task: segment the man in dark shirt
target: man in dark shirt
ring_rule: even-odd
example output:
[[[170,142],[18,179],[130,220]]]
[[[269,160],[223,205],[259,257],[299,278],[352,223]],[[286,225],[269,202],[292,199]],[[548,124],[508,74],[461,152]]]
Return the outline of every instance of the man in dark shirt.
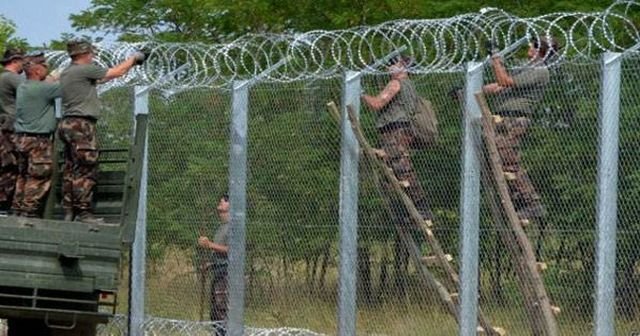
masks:
[[[36,217],[40,209],[41,201],[49,191],[51,184],[51,176],[53,163],[52,158],[53,147],[52,135],[56,128],[55,107],[55,99],[61,97],[61,90],[59,82],[46,82],[48,67],[45,59],[41,54],[26,58],[24,69],[27,80],[18,87],[16,99],[15,142],[18,161],[18,174],[15,194],[12,207],[14,214],[30,217]]]
[[[135,65],[142,64],[147,56],[141,52],[137,52],[123,62],[112,68],[106,68],[93,63],[95,50],[89,42],[83,41],[70,41],[67,45],[67,51],[72,60],[71,65],[62,72],[60,78],[62,93],[63,118],[58,127],[58,135],[65,145],[64,153],[65,161],[63,177],[63,207],[65,211],[65,220],[71,221],[75,218],[79,221],[96,224],[102,223],[102,219],[94,218],[92,208],[93,191],[97,180],[98,154],[96,122],[100,115],[100,105],[97,92],[96,85],[123,76]]]
[[[3,69],[0,75],[0,211],[4,212],[8,211],[11,205],[14,192],[17,175],[17,160],[15,151],[13,126],[16,112],[16,95],[17,89],[24,79],[21,75],[23,68],[24,51],[14,48],[9,48],[4,53],[0,63]]]
[[[219,323],[216,327],[217,336],[222,336],[226,335],[225,322],[227,315],[227,279],[228,257],[229,246],[228,243],[228,236],[230,217],[230,207],[228,195],[225,194],[221,196],[216,209],[221,223],[215,233],[213,242],[208,237],[204,236],[199,237],[198,242],[199,246],[208,249],[212,251],[212,262],[211,266],[213,274],[211,290],[212,291],[211,308],[211,320]]]

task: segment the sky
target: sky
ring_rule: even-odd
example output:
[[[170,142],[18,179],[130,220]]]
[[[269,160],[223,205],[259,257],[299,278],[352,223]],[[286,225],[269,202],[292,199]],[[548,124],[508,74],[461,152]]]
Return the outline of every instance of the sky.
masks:
[[[26,38],[29,44],[33,46],[40,46],[48,42],[53,39],[59,38],[61,33],[66,32],[74,32],[69,21],[69,15],[90,7],[90,0],[0,0],[0,13],[11,20],[17,25],[17,37]]]

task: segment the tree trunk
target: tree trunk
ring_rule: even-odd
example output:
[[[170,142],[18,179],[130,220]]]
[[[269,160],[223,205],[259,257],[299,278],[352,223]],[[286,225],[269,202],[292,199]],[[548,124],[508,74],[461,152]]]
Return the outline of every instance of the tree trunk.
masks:
[[[398,235],[395,240],[394,249],[394,268],[395,286],[397,297],[403,301],[406,299],[406,283],[407,275],[405,271],[406,267],[405,266],[406,255],[407,253],[402,241]]]
[[[358,285],[359,297],[366,305],[370,305],[373,301],[373,291],[371,279],[371,272],[370,251],[368,246],[358,246]]]
[[[502,262],[502,255],[504,252],[500,241],[498,237],[495,237],[494,242],[494,266],[491,278],[491,287],[492,299],[500,304],[504,304],[504,295],[502,285],[503,266],[501,260]]]
[[[324,252],[322,261],[318,287],[319,292],[320,291],[324,291],[325,289],[326,277],[327,271],[330,255],[330,251],[329,247],[327,247]]]

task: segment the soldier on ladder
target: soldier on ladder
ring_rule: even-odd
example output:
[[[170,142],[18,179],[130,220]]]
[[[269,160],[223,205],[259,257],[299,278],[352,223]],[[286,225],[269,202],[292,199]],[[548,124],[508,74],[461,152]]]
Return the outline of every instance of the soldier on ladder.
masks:
[[[551,38],[542,38],[532,40],[528,50],[529,64],[512,75],[506,69],[501,58],[495,50],[491,50],[491,62],[497,82],[484,85],[483,92],[494,97],[494,108],[496,127],[496,143],[513,203],[521,221],[543,218],[546,212],[541,202],[540,196],[531,181],[527,172],[522,166],[520,148],[521,142],[531,124],[530,118],[537,104],[543,99],[544,93],[550,81],[550,75],[545,61],[556,54],[559,45]]]
[[[393,171],[395,175],[403,185],[406,192],[423,218],[429,221],[433,219],[426,193],[419,181],[411,160],[409,151],[414,139],[408,114],[415,108],[415,103],[419,96],[413,84],[409,78],[407,68],[411,66],[412,61],[409,57],[399,56],[392,59],[388,64],[388,70],[391,75],[391,79],[384,89],[376,96],[362,95],[362,99],[368,107],[378,112],[376,126],[380,135],[382,148],[377,153]]]

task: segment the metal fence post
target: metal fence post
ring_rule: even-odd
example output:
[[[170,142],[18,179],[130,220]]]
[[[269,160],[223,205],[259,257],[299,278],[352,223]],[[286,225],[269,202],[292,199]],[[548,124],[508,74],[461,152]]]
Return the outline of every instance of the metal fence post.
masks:
[[[346,106],[351,105],[358,116],[360,108],[361,76],[359,72],[349,71],[345,73],[343,87],[341,126],[341,151],[339,209],[340,239],[340,264],[339,277],[338,336],[356,336],[356,285],[357,251],[358,197],[358,186],[359,144],[351,128]]]
[[[480,139],[479,132],[481,113],[474,94],[481,90],[483,82],[483,63],[471,62],[467,66],[465,88],[465,96],[463,128],[463,144],[462,159],[463,167],[461,179],[460,213],[462,225],[461,229],[460,304],[460,313],[459,336],[477,336],[478,294],[479,233],[480,197],[480,165],[477,150]]]
[[[131,251],[130,277],[131,285],[131,289],[129,307],[129,335],[134,336],[144,336],[144,330],[143,330],[145,315],[145,290],[146,268],[146,216],[148,169],[148,131],[145,137],[145,144],[142,161],[142,168],[139,195],[139,203],[136,222],[134,239]],[[150,113],[148,104],[149,96],[148,90],[144,87],[137,86],[135,89],[134,110],[134,122],[137,115]]]
[[[232,101],[230,162],[229,167],[229,190],[231,218],[229,240],[230,247],[228,257],[229,261],[228,282],[229,293],[228,300],[228,310],[227,335],[232,336],[244,336],[244,309],[245,287],[244,279],[246,236],[246,195],[247,173],[247,145],[248,123],[248,96],[250,87],[247,81],[236,81],[233,88]]]
[[[619,135],[620,93],[621,77],[621,63],[622,59],[620,54],[607,52],[603,55],[602,66],[602,79],[600,105],[598,173],[597,202],[597,225],[598,229],[597,252],[597,270],[596,315],[596,336],[613,336],[615,332],[615,290],[617,205],[618,183]]]

